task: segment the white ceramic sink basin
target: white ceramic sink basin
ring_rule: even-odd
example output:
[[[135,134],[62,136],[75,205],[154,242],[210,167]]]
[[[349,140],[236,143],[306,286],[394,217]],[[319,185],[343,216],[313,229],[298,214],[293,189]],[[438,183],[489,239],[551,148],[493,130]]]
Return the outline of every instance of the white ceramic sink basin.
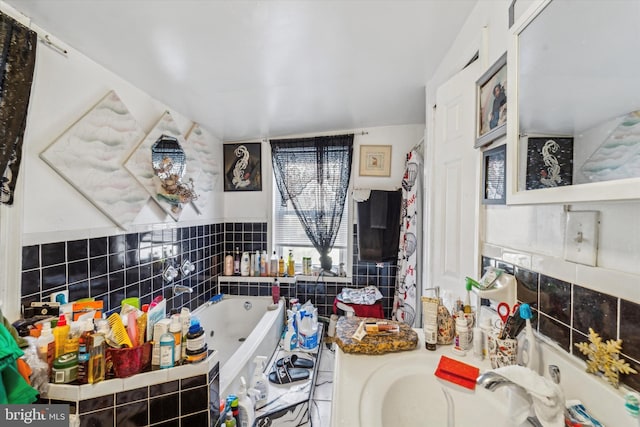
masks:
[[[426,425],[456,427],[473,426],[514,427],[509,420],[501,392],[495,394],[479,387],[473,391],[440,379],[434,375],[439,357],[430,357],[425,353],[412,354],[408,353],[383,364],[365,380],[359,404],[360,418],[360,425],[371,427],[388,427],[400,425],[404,427],[422,427]],[[448,402],[443,389],[450,393],[452,404]]]

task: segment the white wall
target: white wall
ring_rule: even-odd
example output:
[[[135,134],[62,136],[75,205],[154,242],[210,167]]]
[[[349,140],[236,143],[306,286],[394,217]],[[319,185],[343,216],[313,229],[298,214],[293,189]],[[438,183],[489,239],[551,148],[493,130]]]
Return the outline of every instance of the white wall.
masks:
[[[636,302],[640,302],[640,293],[632,282],[636,283],[640,272],[640,224],[637,219],[640,215],[640,202],[607,202],[574,204],[569,207],[573,210],[600,210],[600,241],[596,269],[588,268],[563,261],[565,218],[564,205],[485,206],[482,233],[484,255],[499,256],[506,255],[526,267],[563,279]],[[483,72],[508,48],[508,10],[511,0],[479,1],[439,68],[434,78],[427,83],[427,123],[431,123],[431,113],[435,98],[435,89],[459,70],[468,61],[477,45],[481,45],[480,56]],[[615,277],[616,279],[602,280],[603,277]],[[524,11],[520,7],[515,15]]]
[[[337,131],[313,134],[315,136],[331,134],[341,134],[354,133],[354,146],[351,179],[353,189],[366,188],[388,190],[400,189],[405,160],[405,154],[409,152],[411,148],[420,142],[424,133],[424,124],[372,127],[364,129],[365,135],[361,134],[363,129]],[[262,166],[263,192],[224,192],[224,216],[227,221],[266,221],[270,218],[271,200],[271,193],[273,184],[270,144],[265,141],[262,145]],[[391,177],[363,177],[359,176],[360,145],[392,145],[391,166]],[[312,135],[296,135],[291,137],[306,137]],[[286,138],[289,136],[279,136],[276,138]]]
[[[61,134],[99,101],[108,91],[115,90],[145,132],[149,132],[168,108],[108,70],[71,48],[66,57],[42,43],[38,43],[36,67],[32,89],[20,176],[23,181],[24,218],[23,222],[24,244],[39,243],[123,232],[41,159],[38,155]],[[221,219],[223,214],[221,201],[219,195],[211,198],[215,200],[202,215],[198,215],[192,205],[185,205],[179,224],[184,225],[213,222]],[[143,229],[151,224],[166,223],[169,227],[176,224],[150,199],[133,223],[132,230]],[[194,123],[178,112],[170,111],[185,137]],[[221,179],[216,186],[222,191]]]

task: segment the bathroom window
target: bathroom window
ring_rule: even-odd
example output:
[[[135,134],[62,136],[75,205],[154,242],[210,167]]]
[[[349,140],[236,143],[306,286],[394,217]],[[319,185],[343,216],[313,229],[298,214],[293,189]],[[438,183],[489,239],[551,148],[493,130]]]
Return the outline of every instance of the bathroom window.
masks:
[[[310,257],[314,267],[319,267],[323,270],[337,272],[339,264],[346,263],[349,227],[348,194],[352,162],[353,144],[353,134],[277,140],[270,140],[275,184],[273,194],[273,243],[278,255],[287,256],[290,249],[294,251],[294,258],[298,264],[297,272],[302,270],[300,263],[303,257]]]
[[[290,201],[287,202],[286,206],[282,206],[278,189],[274,187],[273,194],[273,204],[274,208],[273,217],[274,249],[279,256],[282,255],[286,260],[290,249],[292,250],[296,266],[296,272],[302,271],[302,267],[301,262],[303,257],[311,257],[313,267],[319,267],[320,264],[318,252],[311,243],[304,230]],[[348,222],[349,214],[348,209],[350,202],[347,195],[347,201],[345,202],[341,224],[332,250],[329,254],[333,261],[334,266],[332,270],[337,271],[339,263],[344,263],[345,269],[348,264],[347,259],[349,231]]]

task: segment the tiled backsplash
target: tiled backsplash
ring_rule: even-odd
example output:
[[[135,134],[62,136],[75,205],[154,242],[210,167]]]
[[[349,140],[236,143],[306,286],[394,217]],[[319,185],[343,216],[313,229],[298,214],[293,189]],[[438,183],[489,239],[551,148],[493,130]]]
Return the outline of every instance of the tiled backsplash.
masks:
[[[103,301],[105,311],[119,310],[123,298],[139,297],[142,304],[150,302],[153,297],[161,293],[167,300],[168,309],[186,306],[192,310],[220,291],[242,295],[270,295],[270,285],[236,284],[217,290],[216,277],[222,273],[224,256],[235,251],[267,250],[267,222],[248,223],[222,223],[176,228],[153,227],[151,231],[26,246],[22,248],[22,303],[27,304],[33,301],[47,300],[53,292],[68,290],[70,300],[92,297]],[[298,281],[295,289],[283,288],[282,296],[297,297],[303,302],[310,300],[319,308],[320,315],[327,316],[331,313],[334,297],[346,286],[359,288],[369,285],[376,285],[383,295],[383,305],[386,318],[391,315],[397,268],[395,263],[383,263],[359,262],[357,250],[357,227],[353,226],[354,249],[351,284],[340,283],[327,278],[320,281]],[[179,267],[187,259],[197,267],[194,272],[186,277],[181,274],[172,282],[166,283],[162,275],[169,265]],[[177,284],[193,287],[194,293],[173,296],[173,287]]]
[[[604,339],[622,339],[622,357],[630,363],[634,369],[640,371],[640,304],[589,289],[578,284],[570,283],[491,258],[483,257],[483,267],[495,266],[515,275],[517,282],[518,301],[528,303],[535,309],[534,327],[542,334],[550,338],[566,351],[580,358],[585,358],[573,344],[588,341],[588,329],[592,328]],[[633,375],[621,375],[621,382],[634,389],[640,391],[640,374]]]

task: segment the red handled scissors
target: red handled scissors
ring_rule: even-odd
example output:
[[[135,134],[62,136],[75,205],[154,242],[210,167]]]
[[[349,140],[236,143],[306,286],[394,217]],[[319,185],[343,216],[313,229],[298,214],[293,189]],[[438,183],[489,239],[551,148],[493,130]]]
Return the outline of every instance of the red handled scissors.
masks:
[[[512,315],[513,315],[519,307],[518,303],[515,304],[512,309],[510,308],[508,304],[504,302],[500,302],[497,307],[497,312],[503,323],[504,325],[511,314]]]

